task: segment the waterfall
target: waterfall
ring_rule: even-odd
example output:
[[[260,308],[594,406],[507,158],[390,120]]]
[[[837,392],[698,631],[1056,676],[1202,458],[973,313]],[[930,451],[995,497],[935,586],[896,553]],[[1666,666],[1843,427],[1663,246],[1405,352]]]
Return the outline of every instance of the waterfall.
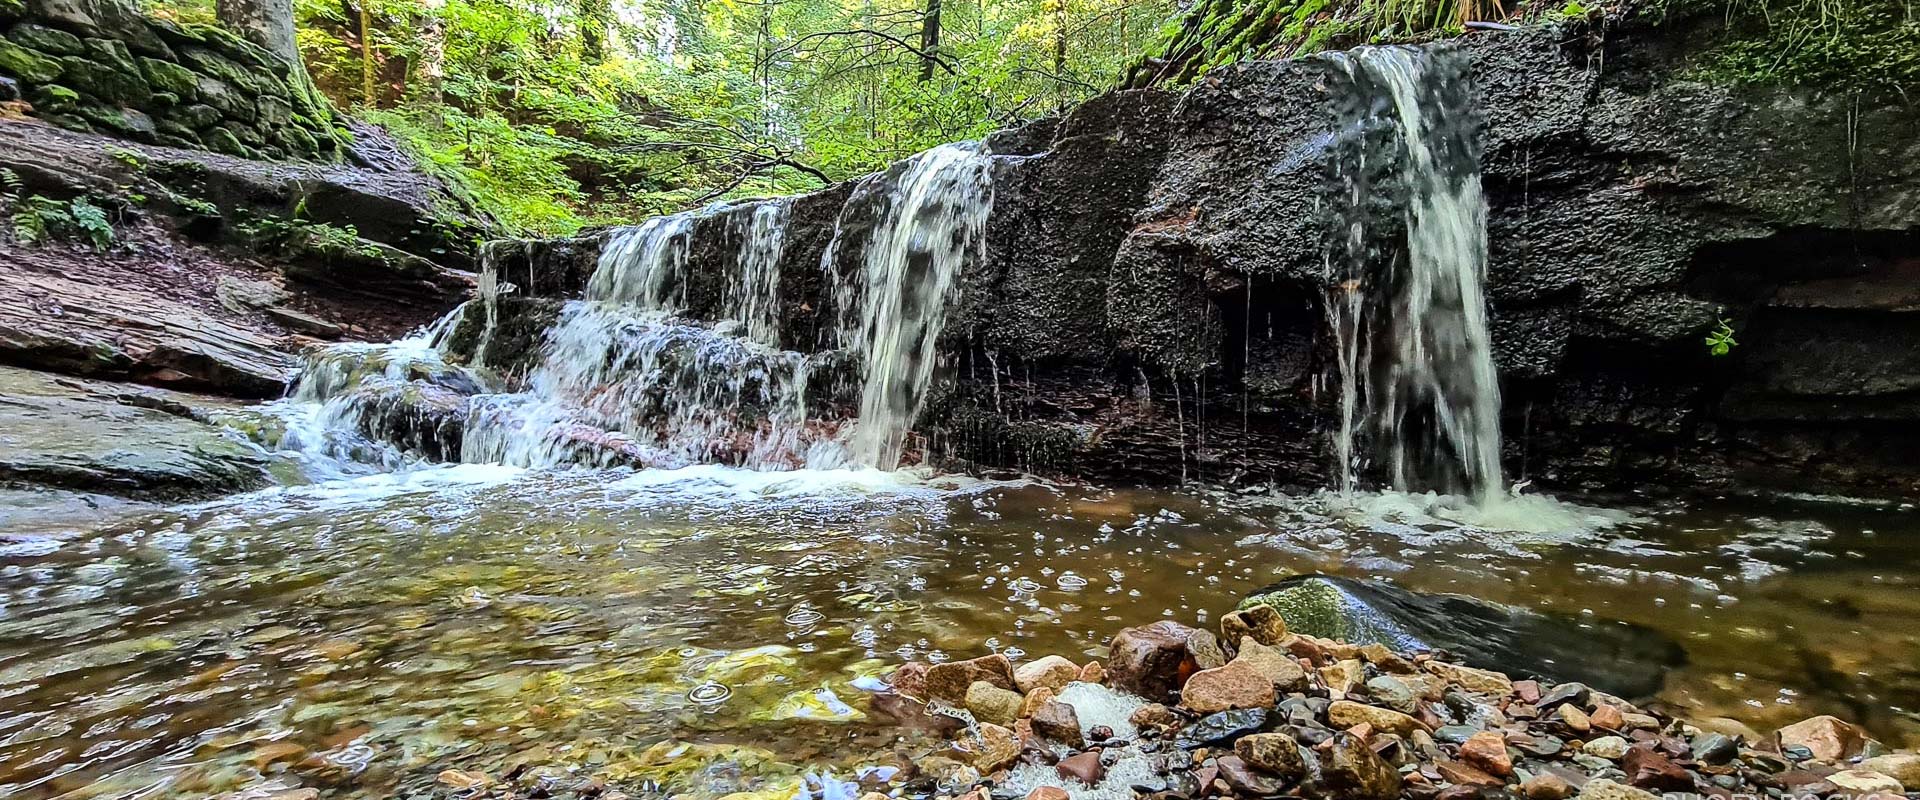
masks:
[[[1499,385],[1491,356],[1484,283],[1487,266],[1486,210],[1481,188],[1477,130],[1464,59],[1442,48],[1380,47],[1327,56],[1352,87],[1339,101],[1350,136],[1333,165],[1338,215],[1328,272],[1333,294],[1329,308],[1341,378],[1341,428],[1336,446],[1343,491],[1351,491],[1362,468],[1379,466],[1396,490],[1466,494],[1484,502],[1500,495]],[[1363,450],[1382,462],[1365,464]]]
[[[981,258],[991,197],[990,157],[974,144],[933,149],[861,181],[836,220],[833,238],[822,258],[835,308],[828,309],[839,350],[811,354],[782,349],[782,267],[793,200],[719,204],[608,231],[582,297],[563,302],[522,385],[507,393],[487,378],[441,361],[459,317],[451,315],[434,329],[390,345],[337,345],[309,354],[298,391],[281,404],[294,450],[396,470],[421,458],[540,467],[574,465],[671,467],[712,462],[765,470],[858,466],[892,469],[899,464],[907,431],[924,404],[935,368],[935,348],[964,266]],[[858,418],[846,421],[809,415],[809,394],[835,382],[814,380],[815,371],[851,361],[860,365]],[[485,249],[475,308],[485,327],[475,337],[476,363],[500,347],[501,295],[515,289],[500,279],[495,249]]]
[[[960,143],[928,150],[888,172],[868,177],[859,191],[882,208],[864,248],[859,286],[842,282],[836,292],[842,311],[841,345],[861,358],[863,374],[858,419],[847,449],[853,463],[891,470],[899,464],[907,432],[924,403],[935,365],[935,348],[963,266],[984,256],[985,225],[992,205],[991,159],[982,147]],[[845,209],[825,261],[831,271],[841,241],[839,227],[848,221]],[[847,312],[859,308],[857,319]]]

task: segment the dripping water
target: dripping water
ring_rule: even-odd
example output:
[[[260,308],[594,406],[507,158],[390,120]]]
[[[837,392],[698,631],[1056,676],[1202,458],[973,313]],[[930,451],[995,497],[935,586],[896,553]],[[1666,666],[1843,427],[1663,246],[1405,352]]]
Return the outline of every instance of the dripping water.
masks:
[[[1336,447],[1343,491],[1351,491],[1368,452],[1396,490],[1467,494],[1484,503],[1500,494],[1499,389],[1492,361],[1483,283],[1486,271],[1486,228],[1472,99],[1463,59],[1443,48],[1382,47],[1328,56],[1352,88],[1343,102],[1351,136],[1333,171],[1344,205],[1333,248],[1342,257],[1329,262],[1333,295],[1329,304],[1341,375],[1341,432]]]

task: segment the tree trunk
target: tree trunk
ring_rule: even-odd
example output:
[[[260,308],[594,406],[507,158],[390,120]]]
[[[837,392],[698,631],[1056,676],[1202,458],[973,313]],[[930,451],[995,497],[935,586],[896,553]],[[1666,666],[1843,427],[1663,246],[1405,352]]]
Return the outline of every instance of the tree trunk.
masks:
[[[216,13],[220,24],[285,61],[303,77],[306,73],[296,45],[292,0],[216,0]]]
[[[359,10],[359,36],[361,48],[363,104],[371,109],[375,104],[375,75],[376,69],[371,40],[371,16],[369,8],[370,0],[361,0]]]
[[[921,81],[932,80],[937,64],[941,27],[941,0],[926,0],[921,35]]]

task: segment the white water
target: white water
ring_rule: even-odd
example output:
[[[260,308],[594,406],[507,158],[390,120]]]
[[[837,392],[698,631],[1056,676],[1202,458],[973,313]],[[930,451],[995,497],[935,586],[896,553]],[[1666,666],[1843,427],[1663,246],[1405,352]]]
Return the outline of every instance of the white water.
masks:
[[[964,263],[984,254],[984,227],[992,205],[991,158],[973,144],[946,145],[915,156],[898,176],[883,174],[870,177],[862,190],[882,190],[887,209],[866,243],[858,322],[842,331],[842,345],[861,357],[864,372],[858,421],[847,450],[854,463],[892,470],[899,463],[907,431],[924,403],[935,366],[935,348]],[[851,287],[841,286],[842,309],[850,307]],[[838,235],[828,253],[829,267],[840,243]]]
[[[840,343],[862,363],[861,409],[856,421],[810,417],[808,399],[817,360],[833,356],[781,350],[781,273],[791,200],[758,201],[745,208],[720,205],[663,217],[609,232],[582,299],[565,302],[520,390],[489,394],[480,377],[441,360],[457,315],[420,334],[386,345],[340,345],[311,353],[297,391],[272,409],[290,431],[278,445],[339,463],[339,472],[408,469],[422,461],[419,443],[379,441],[383,432],[413,430],[385,416],[417,412],[414,397],[455,404],[465,413],[457,444],[428,443],[459,461],[542,468],[572,465],[675,468],[718,463],[758,470],[896,468],[906,432],[924,401],[934,368],[934,348],[964,264],[980,254],[991,195],[988,157],[969,144],[936,148],[861,184],[862,202],[878,202],[858,273],[834,284],[840,302]],[[726,276],[690,274],[693,235],[724,213],[738,247]],[[500,293],[511,290],[489,265],[479,287],[485,326],[478,336],[479,362],[495,354]],[[711,276],[719,279],[718,319],[703,321],[688,317],[690,287]],[[451,430],[445,419],[435,418],[435,433]],[[448,375],[463,393],[448,395]]]
[[[1495,502],[1503,493],[1500,463],[1499,386],[1492,360],[1484,288],[1486,268],[1486,212],[1464,74],[1442,69],[1445,53],[1421,48],[1364,48],[1331,57],[1357,87],[1373,87],[1388,94],[1396,125],[1400,181],[1404,190],[1405,252],[1387,255],[1390,267],[1364,263],[1364,215],[1350,219],[1344,244],[1353,260],[1338,281],[1341,296],[1330,304],[1341,361],[1342,427],[1338,444],[1342,490],[1352,491],[1359,463],[1355,441],[1364,423],[1392,488],[1402,491],[1460,491],[1482,502]],[[1358,205],[1369,200],[1366,181],[1349,177],[1347,202]],[[1370,166],[1364,162],[1342,166],[1362,175]]]

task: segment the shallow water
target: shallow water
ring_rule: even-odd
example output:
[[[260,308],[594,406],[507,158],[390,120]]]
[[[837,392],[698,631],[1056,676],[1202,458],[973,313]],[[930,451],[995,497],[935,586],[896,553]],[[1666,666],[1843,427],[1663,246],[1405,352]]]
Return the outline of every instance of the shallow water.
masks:
[[[429,785],[444,767],[501,772],[522,761],[620,781],[651,779],[694,797],[763,789],[785,797],[811,764],[846,773],[928,750],[869,714],[862,687],[895,662],[1003,652],[1095,656],[1115,629],[1164,617],[1211,626],[1247,591],[1302,570],[1390,576],[1406,585],[1654,626],[1683,643],[1690,658],[1659,700],[1690,716],[1731,716],[1763,729],[1825,711],[1863,720],[1893,744],[1919,741],[1920,623],[1915,511],[1842,504],[1584,509],[1530,498],[1474,520],[1532,532],[1491,532],[1430,516],[1419,498],[1374,496],[1353,509],[1335,498],[1122,490],[863,472],[758,473],[714,467],[644,472],[534,472],[466,465],[284,489],[151,514],[69,539],[11,543],[0,558],[0,797],[203,796],[272,780],[327,788],[331,796],[377,796]]]

